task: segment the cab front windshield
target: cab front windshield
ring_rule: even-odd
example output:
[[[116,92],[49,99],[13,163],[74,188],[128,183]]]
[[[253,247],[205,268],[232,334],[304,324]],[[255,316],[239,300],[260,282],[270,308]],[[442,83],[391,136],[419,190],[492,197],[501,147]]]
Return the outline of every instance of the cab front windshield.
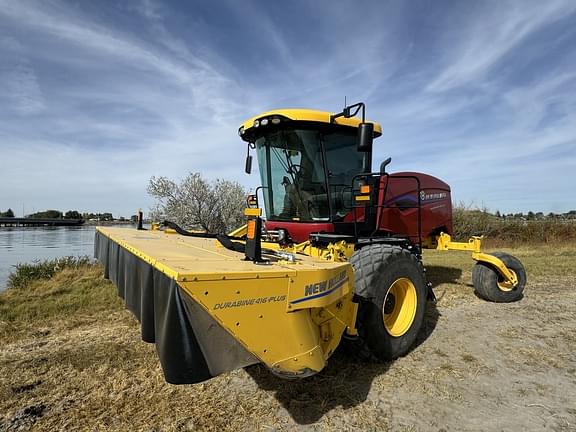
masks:
[[[351,210],[351,183],[355,175],[362,171],[362,154],[356,150],[356,131],[323,132],[313,129],[285,129],[267,133],[255,140],[257,150],[267,217],[269,220],[290,221],[319,221],[340,220]]]

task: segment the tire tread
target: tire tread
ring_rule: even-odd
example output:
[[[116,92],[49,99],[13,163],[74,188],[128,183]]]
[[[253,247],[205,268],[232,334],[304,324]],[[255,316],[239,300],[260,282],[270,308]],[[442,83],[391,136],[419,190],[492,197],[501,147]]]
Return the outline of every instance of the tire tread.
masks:
[[[358,251],[351,257],[350,262],[354,268],[355,278],[355,293],[359,297],[360,305],[358,313],[357,326],[359,337],[349,343],[354,355],[358,358],[364,361],[381,361],[382,359],[374,353],[369,345],[366,335],[369,329],[365,328],[365,321],[363,303],[375,303],[382,288],[377,283],[379,277],[381,277],[382,269],[387,269],[395,260],[404,260],[411,261],[419,270],[422,275],[423,281],[425,281],[422,264],[411,252],[404,248],[395,245],[379,244],[366,246]],[[417,294],[422,295],[426,298],[426,291]],[[398,357],[395,354],[393,358]]]
[[[472,277],[474,288],[477,294],[482,298],[489,301],[503,303],[517,301],[523,297],[523,292],[526,281],[526,275],[525,270],[521,262],[515,257],[509,254],[502,252],[494,252],[492,255],[502,260],[507,267],[515,271],[519,280],[517,288],[512,291],[504,291],[500,290],[497,284],[497,280],[498,274],[497,270],[490,265],[485,263],[479,262],[473,267]]]

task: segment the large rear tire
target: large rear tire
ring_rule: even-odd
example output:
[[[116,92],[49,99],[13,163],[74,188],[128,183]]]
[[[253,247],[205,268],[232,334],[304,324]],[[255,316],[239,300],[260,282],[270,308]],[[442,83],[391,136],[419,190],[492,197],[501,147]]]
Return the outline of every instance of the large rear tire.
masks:
[[[423,322],[427,297],[427,290],[422,266],[415,256],[406,249],[396,246],[378,244],[365,247],[355,252],[350,261],[354,268],[356,293],[360,300],[357,323],[359,338],[355,351],[362,357],[389,361],[407,353],[415,341]]]
[[[527,280],[525,270],[521,262],[513,256],[502,252],[495,252],[492,255],[500,259],[506,266],[511,271],[515,274],[518,280],[517,284],[513,286],[505,282],[503,278],[493,266],[479,261],[474,267],[472,276],[473,283],[476,293],[481,297],[487,300],[495,302],[511,302],[519,300],[523,297],[523,291]]]

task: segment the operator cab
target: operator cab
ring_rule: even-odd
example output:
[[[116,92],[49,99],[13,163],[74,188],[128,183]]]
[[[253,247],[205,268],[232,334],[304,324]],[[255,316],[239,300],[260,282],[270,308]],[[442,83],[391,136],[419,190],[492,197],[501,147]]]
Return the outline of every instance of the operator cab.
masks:
[[[251,162],[250,149],[256,149],[262,184],[262,191],[267,222],[304,223],[328,224],[343,221],[352,209],[352,186],[355,176],[371,170],[371,147],[372,139],[381,135],[380,124],[366,122],[354,117],[361,108],[364,118],[364,104],[356,104],[335,115],[327,112],[291,109],[268,112],[246,121],[239,131],[241,138],[248,142],[247,170],[249,174]],[[324,231],[333,232],[328,225]]]

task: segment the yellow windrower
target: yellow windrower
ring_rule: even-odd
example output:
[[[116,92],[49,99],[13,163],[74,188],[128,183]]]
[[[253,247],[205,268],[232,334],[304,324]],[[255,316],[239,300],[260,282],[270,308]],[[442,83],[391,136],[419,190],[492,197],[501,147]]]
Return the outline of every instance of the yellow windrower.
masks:
[[[256,265],[238,257],[238,253],[226,249],[213,239],[174,236],[174,230],[162,231],[157,229],[145,231],[122,228],[98,227],[97,232],[107,241],[119,246],[127,257],[131,255],[174,282],[179,290],[206,311],[215,326],[221,326],[254,358],[249,363],[262,362],[278,375],[289,376],[307,376],[321,371],[345,334],[352,337],[356,334],[356,318],[358,303],[354,302],[354,271],[348,260],[354,252],[354,245],[339,242],[320,249],[307,242],[282,249],[298,257],[293,261],[273,257],[267,264]],[[399,278],[390,285],[388,297],[395,297],[396,305],[385,305],[384,324],[391,336],[396,337],[404,336],[413,324],[417,301],[416,289],[409,278]],[[466,243],[452,242],[447,234],[438,236],[438,250],[471,250],[475,259],[494,265],[502,265],[502,260],[480,252],[480,238],[475,238]],[[276,243],[262,242],[263,248],[282,250]],[[231,234],[238,236],[248,231],[245,226]],[[247,208],[246,214],[255,215],[260,213]],[[223,345],[221,355],[226,355],[227,346]],[[510,283],[515,285],[513,273]],[[230,370],[239,365],[233,363]],[[137,272],[133,267],[127,271]]]
[[[380,225],[370,226],[369,221],[379,220],[374,202],[386,202],[382,179],[390,179],[385,170],[390,160],[383,162],[379,173],[371,173],[371,138],[381,135],[382,129],[378,123],[364,121],[364,103],[347,106],[341,113],[296,109],[268,111],[244,122],[238,133],[248,144],[248,153],[257,147],[258,157],[267,159],[262,178],[266,180],[266,205],[290,208],[294,200],[302,200],[294,208],[308,214],[302,221],[298,214],[278,213],[276,220],[295,230],[308,224],[319,231],[311,233],[307,241],[294,242],[285,228],[267,230],[256,195],[249,196],[244,214],[248,223],[226,235],[187,231],[170,222],[155,223],[150,230],[100,227],[96,230],[95,255],[103,263],[105,275],[117,285],[119,295],[141,323],[142,339],[155,344],[166,380],[175,384],[198,383],[220,374],[255,363],[263,363],[279,377],[305,377],[320,372],[343,339],[355,354],[374,361],[390,360],[408,353],[424,321],[426,302],[434,299],[421,259],[422,248],[434,248],[442,251],[470,251],[477,263],[471,276],[477,293],[485,299],[501,303],[521,299],[527,276],[519,260],[503,253],[488,254],[481,251],[481,237],[473,237],[467,242],[453,242],[450,235],[435,229],[423,235],[418,218],[418,243],[408,236],[378,231]],[[352,214],[344,206],[336,221],[319,215],[312,210],[349,201],[355,210],[362,209],[362,231],[357,222],[344,219]],[[345,159],[339,163],[340,175],[328,167],[323,133],[337,136],[330,145],[340,146]],[[448,190],[426,194],[419,184],[415,194],[420,213],[423,199],[447,199],[450,207]],[[337,189],[335,201],[317,191],[329,186]],[[269,188],[287,192],[283,199],[277,199]],[[414,209],[408,204],[395,207],[399,211]],[[350,187],[338,178],[348,176],[352,181]],[[247,156],[246,171],[250,172],[251,156]],[[352,171],[348,170],[349,159],[354,159]]]

